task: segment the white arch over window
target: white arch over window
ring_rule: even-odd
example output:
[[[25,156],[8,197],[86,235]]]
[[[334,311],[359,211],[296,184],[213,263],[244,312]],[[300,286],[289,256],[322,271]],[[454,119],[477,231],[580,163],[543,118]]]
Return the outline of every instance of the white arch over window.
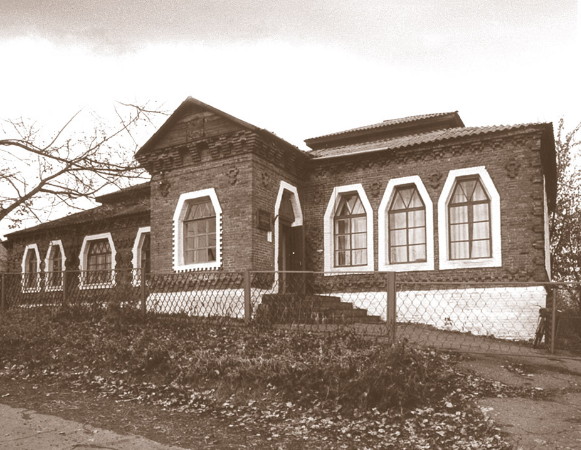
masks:
[[[280,238],[279,233],[279,216],[280,208],[283,196],[285,190],[290,193],[290,200],[294,215],[294,220],[291,225],[291,227],[303,226],[303,214],[298,191],[296,187],[286,182],[281,180],[275,204],[274,213],[274,260],[274,269],[276,273],[279,269],[279,242]]]
[[[21,265],[22,281],[21,279],[22,291],[28,293],[41,291],[40,274],[40,252],[37,244],[33,243],[26,246],[24,250]],[[29,261],[33,256],[35,259],[35,272],[33,272],[29,266]]]
[[[500,196],[488,172],[484,166],[475,167],[452,170],[449,173],[438,201],[439,258],[439,269],[498,267],[502,267],[501,240],[501,223]],[[488,258],[469,259],[459,260],[451,260],[449,253],[449,225],[448,206],[453,189],[457,180],[467,176],[478,176],[490,200],[490,233],[492,241],[491,250],[492,255]]]
[[[132,250],[132,266],[134,270],[133,275],[133,286],[139,286],[141,282],[141,275],[140,268],[141,270],[142,252],[142,247],[146,234],[150,233],[151,229],[149,225],[145,227],[139,227],[134,242]]]
[[[52,240],[49,244],[45,260],[45,269],[46,279],[45,284],[47,290],[62,290],[63,277],[62,273],[54,275],[51,265],[56,250],[60,251],[61,260],[60,263],[60,271],[65,272],[65,266],[66,258],[63,245],[61,240]]]
[[[361,183],[349,185],[337,186],[334,188],[327,206],[324,217],[324,271],[331,273],[370,271],[374,271],[374,251],[373,228],[373,210]],[[367,265],[355,266],[335,267],[334,262],[334,218],[342,196],[350,193],[357,193],[365,211],[366,215],[366,235]]]
[[[434,270],[434,220],[433,205],[430,197],[419,175],[406,177],[391,179],[388,183],[378,210],[378,266],[379,270],[399,272],[411,271]],[[389,225],[388,212],[394,194],[397,187],[406,185],[415,185],[425,207],[426,252],[426,262],[419,262],[390,264],[389,255],[389,234],[387,230]]]
[[[176,271],[201,270],[216,269],[221,267],[222,263],[222,209],[214,188],[205,189],[181,194],[174,212],[173,221],[173,269]],[[184,250],[185,246],[184,235],[184,219],[187,213],[188,201],[203,198],[207,196],[210,200],[215,213],[216,253],[215,261],[200,263],[186,264],[184,258]]]
[[[79,288],[82,289],[107,288],[113,287],[115,283],[116,252],[114,242],[110,232],[100,234],[90,235],[84,237],[79,256],[79,262],[80,260],[79,268],[81,272],[79,276]],[[111,274],[109,280],[105,282],[91,283],[87,283],[87,278],[84,271],[88,270],[88,255],[91,242],[98,240],[107,240],[111,251]]]

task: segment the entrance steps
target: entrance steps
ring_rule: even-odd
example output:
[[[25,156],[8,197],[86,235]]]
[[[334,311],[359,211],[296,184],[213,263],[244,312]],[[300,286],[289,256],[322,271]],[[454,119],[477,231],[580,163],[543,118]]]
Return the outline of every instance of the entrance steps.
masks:
[[[283,293],[279,294],[266,294],[262,296],[262,301],[257,310],[257,318],[262,318],[273,323],[332,324],[373,323],[379,323],[383,320],[378,316],[370,315],[366,309],[354,307],[352,303],[342,302],[340,297],[312,294]]]

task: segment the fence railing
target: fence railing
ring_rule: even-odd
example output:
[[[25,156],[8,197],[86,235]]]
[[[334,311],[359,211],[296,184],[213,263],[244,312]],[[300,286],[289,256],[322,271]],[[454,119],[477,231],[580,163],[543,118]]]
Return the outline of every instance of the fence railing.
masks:
[[[152,314],[177,315],[223,321],[234,321],[315,331],[346,329],[393,340],[405,339],[423,345],[465,351],[538,354],[533,345],[537,337],[537,347],[553,352],[558,349],[581,350],[581,284],[563,283],[404,282],[398,280],[395,274],[382,272],[368,273],[334,274],[310,272],[260,272],[254,271],[224,272],[146,273],[140,270],[117,270],[113,271],[72,271],[32,274],[0,273],[0,310],[15,309],[32,313],[36,311],[57,311],[63,308],[129,308]],[[539,330],[539,312],[542,307],[544,316]]]

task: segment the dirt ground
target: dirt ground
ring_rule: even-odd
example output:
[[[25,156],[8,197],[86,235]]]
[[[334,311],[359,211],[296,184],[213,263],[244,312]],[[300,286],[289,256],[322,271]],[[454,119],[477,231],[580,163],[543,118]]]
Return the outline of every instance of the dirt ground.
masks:
[[[493,356],[474,355],[459,364],[462,368],[474,371],[484,377],[512,386],[533,388],[546,392],[546,399],[536,400],[521,398],[486,398],[478,400],[479,405],[485,414],[490,417],[508,433],[516,449],[581,449],[581,360],[565,357],[536,358],[528,357],[515,357],[505,358]]]

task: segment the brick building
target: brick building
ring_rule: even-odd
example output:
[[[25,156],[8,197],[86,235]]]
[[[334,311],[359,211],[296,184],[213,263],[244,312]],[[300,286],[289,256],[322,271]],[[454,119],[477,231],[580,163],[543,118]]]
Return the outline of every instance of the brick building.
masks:
[[[270,271],[304,270],[327,273],[318,277],[315,284],[322,291],[347,291],[350,284],[364,283],[372,291],[378,277],[350,276],[347,272],[397,271],[399,280],[410,282],[544,282],[550,279],[548,212],[553,208],[556,192],[555,151],[551,123],[504,126],[465,127],[457,112],[422,115],[393,120],[306,140],[310,150],[302,151],[273,134],[194,99],[187,98],[134,157],[151,174],[151,182],[99,197],[102,206],[8,235],[9,271],[32,273],[71,269],[91,270],[151,267],[157,272],[266,270]],[[115,280],[99,279],[97,283],[86,283],[86,288],[105,286]]]

